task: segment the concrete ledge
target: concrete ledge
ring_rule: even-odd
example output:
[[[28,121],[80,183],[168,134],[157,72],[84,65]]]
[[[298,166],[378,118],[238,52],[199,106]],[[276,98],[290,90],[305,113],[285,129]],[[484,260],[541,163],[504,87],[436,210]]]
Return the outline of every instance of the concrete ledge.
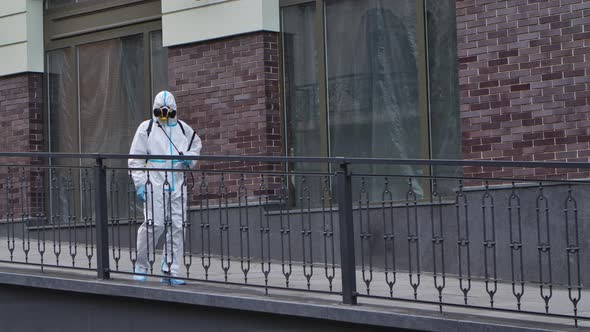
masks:
[[[170,287],[151,282],[140,284],[125,280],[111,280],[107,281],[95,280],[90,276],[71,275],[63,273],[59,276],[23,273],[23,271],[5,271],[0,273],[0,284],[29,287],[58,291],[90,294],[111,297],[137,299],[152,301],[168,302],[212,308],[229,309],[250,312],[324,320],[350,324],[358,324],[370,327],[381,327],[427,331],[581,331],[565,325],[560,325],[484,317],[466,314],[440,314],[422,310],[371,305],[350,306],[338,304],[338,297],[327,299],[331,296],[312,297],[296,292],[282,292],[276,296],[273,291],[272,297],[264,296],[262,290],[203,283],[192,283],[185,287]]]

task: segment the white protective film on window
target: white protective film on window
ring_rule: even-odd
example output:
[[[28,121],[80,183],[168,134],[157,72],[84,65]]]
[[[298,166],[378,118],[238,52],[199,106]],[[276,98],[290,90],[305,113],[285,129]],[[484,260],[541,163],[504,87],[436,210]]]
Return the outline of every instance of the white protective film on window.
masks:
[[[84,45],[79,47],[79,71],[81,140],[81,153],[128,153],[133,136],[138,125],[148,117],[150,107],[145,101],[143,83],[147,76],[144,70],[144,42],[141,34]]]
[[[424,1],[424,7],[414,0],[325,0],[326,78],[319,77],[317,59],[322,57],[315,46],[318,30],[316,23],[315,2],[282,8],[283,55],[287,154],[295,156],[312,156],[326,154],[320,150],[322,138],[329,143],[329,155],[334,156],[409,159],[460,158],[460,142],[457,67],[454,7],[452,0]],[[429,168],[421,166],[356,166],[353,171],[372,174],[406,175],[399,179],[389,178],[389,187],[396,199],[404,199],[409,188],[408,176],[413,176],[412,188],[420,199],[429,193],[431,182],[417,178],[430,175],[456,175],[460,168]],[[320,79],[327,79],[328,138],[322,137],[318,89]],[[364,185],[372,200],[380,200],[384,189],[383,178],[366,177]],[[357,177],[353,190],[358,193],[361,184]]]
[[[282,34],[285,96],[286,148],[288,156],[321,156],[321,125],[319,105],[318,64],[318,58],[315,34],[315,2],[282,8]],[[304,177],[291,177],[289,181],[294,197],[299,197],[303,186],[307,187],[310,195],[316,198],[320,191],[320,178],[306,177],[305,184],[300,183]],[[321,164],[303,163],[294,163],[289,166],[291,170],[305,172],[321,170]]]
[[[419,86],[419,60],[416,0],[388,1],[371,0],[365,1],[335,1],[327,0],[326,6],[327,60],[330,136],[332,156],[348,156],[352,157],[416,159],[428,157],[426,147],[428,135],[421,123],[427,115],[419,106],[419,90],[424,87]],[[373,174],[424,175],[422,167],[403,166],[357,165],[353,170]],[[367,178],[364,184],[372,199],[379,199],[383,188],[383,178]],[[398,179],[391,188],[397,198],[403,198],[408,188],[404,183],[408,179]],[[419,197],[423,194],[423,183],[416,181],[413,189]],[[354,192],[360,192],[359,183],[354,183]]]

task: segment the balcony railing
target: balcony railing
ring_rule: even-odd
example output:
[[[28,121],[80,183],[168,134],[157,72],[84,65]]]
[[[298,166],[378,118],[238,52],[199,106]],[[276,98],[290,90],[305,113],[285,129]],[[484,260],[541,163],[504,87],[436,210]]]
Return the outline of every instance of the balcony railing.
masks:
[[[0,153],[0,210],[0,260],[2,264],[25,264],[45,270],[62,269],[94,271],[100,279],[108,279],[114,274],[130,279],[138,262],[137,229],[143,222],[148,230],[162,227],[165,232],[183,232],[183,257],[174,257],[174,245],[167,236],[147,242],[148,277],[167,277],[160,268],[180,263],[182,280],[223,283],[262,288],[270,295],[277,289],[341,295],[344,304],[384,299],[433,305],[442,313],[453,308],[481,309],[550,317],[554,319],[589,322],[586,284],[590,282],[590,263],[582,258],[588,250],[590,207],[584,204],[590,195],[590,181],[571,177],[584,177],[590,169],[588,163],[373,159],[218,156],[185,157],[96,154]],[[199,160],[197,169],[133,169],[147,173],[148,210],[138,198],[125,161],[131,157],[138,159],[173,159]],[[151,218],[150,196],[160,195],[166,203],[175,189],[186,210],[174,211],[164,202],[162,214],[177,213],[182,217],[181,230],[167,216],[161,221]],[[324,171],[294,172],[295,164],[318,165],[304,168]],[[172,178],[184,174],[181,188],[171,189]],[[479,168],[478,176],[462,176],[466,168]],[[152,183],[157,175],[169,182],[160,188]],[[527,178],[512,174],[530,174]]]

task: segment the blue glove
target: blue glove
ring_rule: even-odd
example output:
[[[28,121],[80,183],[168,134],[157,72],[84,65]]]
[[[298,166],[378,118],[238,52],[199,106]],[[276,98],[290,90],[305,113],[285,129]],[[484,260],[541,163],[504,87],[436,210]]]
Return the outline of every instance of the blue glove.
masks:
[[[145,195],[145,187],[142,186],[138,188],[136,192],[137,197],[143,202],[147,201],[146,200]]]
[[[175,169],[182,169],[183,167],[190,168],[191,164],[191,160],[173,160],[173,164]]]

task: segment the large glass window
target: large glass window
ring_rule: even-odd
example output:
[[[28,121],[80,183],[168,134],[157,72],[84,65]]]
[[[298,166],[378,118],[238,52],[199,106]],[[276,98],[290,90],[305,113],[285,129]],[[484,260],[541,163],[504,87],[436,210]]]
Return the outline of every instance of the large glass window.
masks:
[[[436,158],[460,158],[460,143],[457,68],[455,33],[454,0],[323,0],[319,1],[283,1],[281,10],[282,26],[284,81],[285,145],[287,156],[339,156],[377,158],[421,159]],[[397,174],[423,176],[455,173],[457,169],[432,169],[419,166],[356,166],[355,171],[373,174]],[[425,195],[430,191],[429,182],[417,180],[413,187],[418,195]],[[373,183],[370,179],[364,184],[378,198],[382,189],[382,179]],[[408,185],[396,185],[398,198],[404,197]]]
[[[76,45],[47,52],[48,117],[49,121],[48,134],[50,152],[91,153],[127,153],[137,126],[150,115],[151,101],[154,95],[167,86],[167,51],[162,46],[161,31],[154,31]],[[55,171],[50,180],[50,203],[55,216],[64,215],[59,209],[74,211],[79,215],[81,210],[80,201],[72,198],[81,196],[81,175],[77,169]],[[58,159],[51,162],[55,164],[74,165],[79,162],[91,167],[91,160],[82,161]],[[129,180],[125,172],[117,172],[113,182],[125,185]],[[112,160],[110,166],[126,167],[126,160]],[[74,191],[63,190],[70,185]],[[53,222],[68,222],[64,219]],[[127,188],[120,188],[125,193]]]
[[[162,44],[161,1],[79,0],[46,0],[43,25],[46,56],[46,113],[47,125],[46,136],[49,152],[78,153],[127,153],[137,126],[144,120],[150,117],[153,97],[160,91],[167,88],[168,78],[168,51]],[[93,160],[66,159],[50,159],[51,165],[72,167],[55,167],[47,178],[46,206],[53,222],[69,223],[68,215],[81,216],[90,209],[82,209],[82,196],[88,195],[92,174],[78,166],[93,166]],[[109,204],[109,209],[116,206],[118,218],[124,219],[132,211],[121,202],[126,199],[129,178],[125,171],[108,173],[107,191],[120,194],[114,196],[121,204]],[[126,160],[109,160],[109,166],[126,167]],[[142,210],[136,206],[138,217]]]

